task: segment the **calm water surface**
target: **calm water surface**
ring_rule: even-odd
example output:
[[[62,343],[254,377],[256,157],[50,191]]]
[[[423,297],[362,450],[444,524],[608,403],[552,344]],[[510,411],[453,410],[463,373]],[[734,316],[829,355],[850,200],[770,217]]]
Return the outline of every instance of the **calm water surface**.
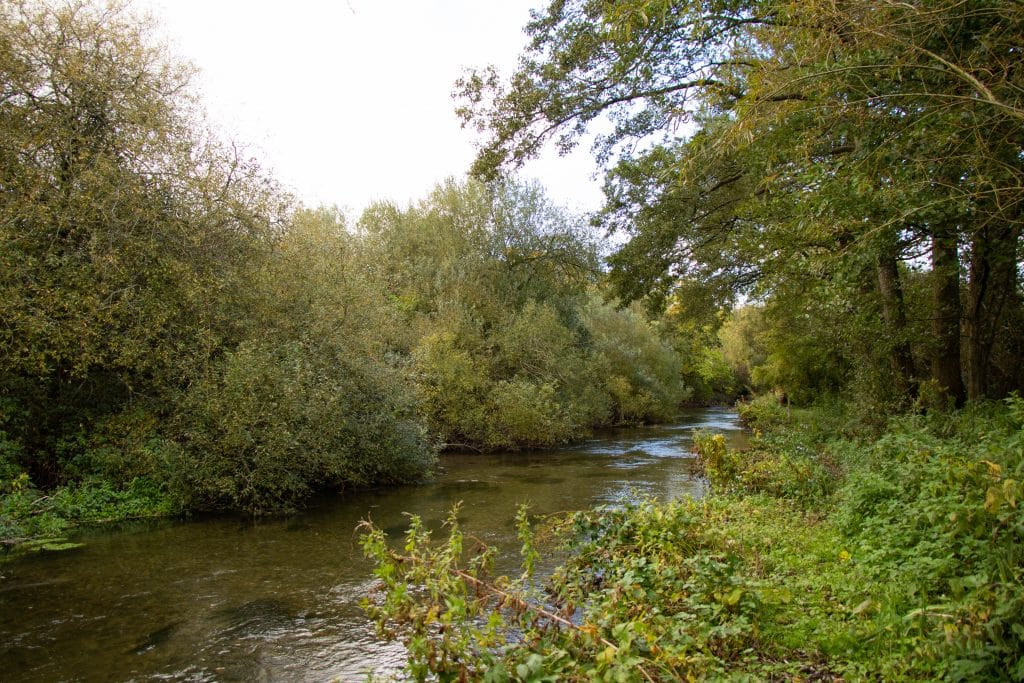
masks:
[[[505,550],[509,566],[516,554],[514,515],[517,504],[529,501],[532,513],[543,514],[617,502],[639,494],[668,499],[702,495],[703,483],[692,474],[691,433],[698,428],[721,432],[738,442],[744,438],[734,412],[723,408],[687,412],[673,425],[614,431],[573,447],[551,451],[511,454],[442,456],[437,478],[427,485],[376,490],[322,500],[301,515],[258,523],[222,517],[181,522],[148,523],[80,534],[81,549],[26,557],[0,566],[0,681],[289,681],[362,680],[367,672],[400,668],[404,655],[400,645],[379,643],[357,603],[372,589],[371,566],[362,556],[353,528],[368,516],[395,537],[406,527],[406,511],[418,514],[437,527],[454,502],[463,501],[461,519],[466,531]]]

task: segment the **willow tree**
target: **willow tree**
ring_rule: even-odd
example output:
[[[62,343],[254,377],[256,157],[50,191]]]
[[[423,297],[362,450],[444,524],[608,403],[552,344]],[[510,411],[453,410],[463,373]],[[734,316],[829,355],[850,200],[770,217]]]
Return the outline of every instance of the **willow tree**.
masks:
[[[884,0],[816,3],[653,0],[579,1],[553,3],[526,27],[532,40],[507,84],[488,71],[471,73],[460,83],[465,121],[488,133],[473,169],[486,176],[530,158],[551,139],[567,150],[602,116],[613,125],[595,141],[597,155],[616,164],[607,187],[606,224],[625,228],[632,241],[615,256],[616,276],[625,295],[664,292],[695,283],[725,299],[736,291],[777,297],[809,292],[821,281],[853,311],[876,311],[861,330],[849,325],[850,336],[883,340],[888,361],[907,389],[928,375],[957,402],[964,397],[960,344],[964,338],[967,384],[973,397],[1001,393],[1022,383],[1019,371],[993,367],[994,349],[1019,345],[1020,335],[1006,322],[1020,318],[1019,285],[1024,89],[1018,64],[1024,29],[1024,9],[1016,1],[907,3]],[[926,336],[908,329],[902,277],[927,255],[932,304],[916,314],[934,323]]]
[[[0,376],[6,437],[19,443],[26,463],[41,484],[60,479],[60,459],[70,457],[92,418],[165,395],[187,384],[210,355],[234,331],[222,295],[284,214],[284,197],[250,164],[206,136],[189,88],[192,68],[172,58],[154,38],[150,24],[117,5],[100,6],[82,2],[52,4],[23,0],[0,6],[0,298]]]

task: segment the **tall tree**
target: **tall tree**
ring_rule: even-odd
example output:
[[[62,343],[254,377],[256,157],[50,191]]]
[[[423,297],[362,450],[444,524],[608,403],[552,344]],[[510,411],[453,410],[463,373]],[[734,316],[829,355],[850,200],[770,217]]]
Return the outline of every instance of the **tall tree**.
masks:
[[[192,68],[170,57],[153,38],[150,25],[117,4],[102,7],[81,1],[64,4],[20,0],[0,5],[0,289],[0,380],[6,413],[22,415],[11,435],[23,441],[36,479],[42,484],[57,479],[56,441],[71,442],[90,417],[182,387],[201,368],[222,339],[232,336],[232,324],[220,305],[227,289],[284,215],[285,198],[257,169],[204,135],[188,86]]]
[[[915,264],[926,249],[931,253],[933,340],[918,339],[918,348],[930,348],[932,379],[956,401],[965,396],[959,348],[964,324],[970,395],[990,394],[992,330],[1000,329],[1007,310],[997,303],[1017,298],[1008,276],[1020,263],[1024,78],[1019,67],[1019,45],[1024,43],[1024,8],[1015,1],[909,3],[886,0],[850,0],[838,3],[758,1],[579,0],[553,3],[526,27],[532,40],[507,86],[491,72],[474,72],[461,81],[464,120],[489,133],[473,169],[486,175],[523,161],[553,137],[563,149],[574,145],[597,117],[606,115],[614,123],[611,132],[597,138],[596,151],[603,159],[620,159],[610,180],[605,218],[612,227],[626,224],[633,240],[614,257],[618,280],[625,295],[675,288],[680,278],[771,297],[783,280],[809,277],[849,283],[845,296],[851,304],[870,294],[885,323],[861,329],[861,338],[884,340],[890,362],[910,388],[916,372],[902,302],[901,264]],[[995,253],[1008,254],[998,278],[990,278],[988,260]],[[970,305],[962,310],[960,279],[966,270]],[[965,269],[961,257],[969,252],[974,266]],[[688,137],[690,123],[701,131]]]

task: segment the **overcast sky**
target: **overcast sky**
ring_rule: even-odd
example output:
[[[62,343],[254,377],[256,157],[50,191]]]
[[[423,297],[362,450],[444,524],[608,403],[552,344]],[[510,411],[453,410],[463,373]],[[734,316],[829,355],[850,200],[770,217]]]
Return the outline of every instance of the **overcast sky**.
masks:
[[[521,30],[529,18],[529,8],[543,6],[546,0],[292,0],[288,2],[217,0],[134,0],[135,9],[154,13],[174,51],[201,69],[198,83],[213,122],[232,138],[243,143],[308,204],[335,204],[358,212],[374,199],[391,199],[403,203],[424,197],[434,184],[448,176],[463,177],[473,157],[473,132],[461,129],[451,97],[454,82],[466,68],[494,64],[509,74],[526,39]],[[582,148],[566,159],[553,152],[526,167],[523,175],[539,179],[557,202],[578,209],[594,209],[600,204],[599,184],[591,179],[594,168],[588,149]]]

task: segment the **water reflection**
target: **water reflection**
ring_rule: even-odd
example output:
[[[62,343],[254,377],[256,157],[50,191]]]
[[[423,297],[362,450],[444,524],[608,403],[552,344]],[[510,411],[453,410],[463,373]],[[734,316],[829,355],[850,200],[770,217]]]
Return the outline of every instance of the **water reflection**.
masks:
[[[423,486],[375,490],[321,500],[304,515],[258,522],[222,517],[131,525],[83,534],[84,547],[61,553],[34,555],[0,567],[0,677],[5,681],[113,680],[257,681],[262,680],[358,680],[369,670],[385,671],[401,667],[404,654],[400,645],[379,643],[357,604],[373,587],[368,563],[362,558],[354,529],[367,516],[396,536],[407,527],[407,512],[419,513],[430,526],[438,527],[453,504],[463,501],[460,519],[468,532],[510,551],[503,561],[511,570],[516,548],[514,515],[516,504],[529,501],[533,514],[547,514],[648,495],[666,499],[703,493],[703,483],[691,473],[690,436],[694,428],[718,430],[736,441],[743,438],[734,413],[721,408],[686,413],[676,425],[614,431],[570,448],[536,453],[444,456],[436,481]]]

